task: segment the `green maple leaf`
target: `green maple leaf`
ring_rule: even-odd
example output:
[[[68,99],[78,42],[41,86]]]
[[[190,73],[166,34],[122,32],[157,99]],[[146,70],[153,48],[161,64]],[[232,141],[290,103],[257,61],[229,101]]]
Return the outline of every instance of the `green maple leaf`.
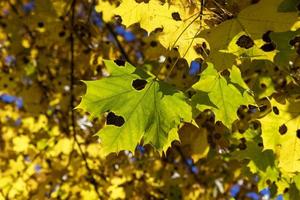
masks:
[[[270,150],[264,150],[260,147],[258,146],[256,142],[250,141],[246,143],[247,147],[245,150],[236,151],[231,155],[238,160],[242,161],[245,159],[250,161],[247,165],[252,174],[256,174],[259,175],[260,179],[258,183],[258,187],[259,187],[261,191],[263,188],[267,187],[266,180],[274,181],[276,182],[279,176],[278,171],[275,165],[275,157],[274,153]]]
[[[213,66],[213,65],[209,63],[207,68],[202,72],[200,80],[195,84],[194,83],[193,88],[198,91],[192,98],[192,102],[198,110],[202,111],[206,109],[211,109],[214,113],[216,115],[216,119],[223,122],[224,125],[230,128],[232,123],[237,119],[237,111],[240,105],[255,104],[253,97],[249,94],[249,90],[246,85],[243,81],[239,70],[237,67],[233,66],[230,77],[230,81],[226,80],[226,78],[220,75]]]
[[[108,118],[111,118],[112,122],[107,119],[109,123],[97,133],[101,139],[104,154],[126,150],[134,151],[137,144],[143,139],[145,144],[152,144],[156,149],[161,150],[166,149],[166,144],[170,143],[170,138],[177,138],[173,136],[168,137],[171,129],[176,128],[183,121],[191,121],[191,107],[187,104],[184,94],[167,84],[161,81],[156,80],[156,78],[148,75],[143,71],[137,69],[128,63],[123,66],[119,66],[112,61],[105,61],[106,66],[110,73],[109,77],[94,81],[85,81],[87,87],[87,91],[80,104],[77,108],[80,108],[88,112],[94,117],[106,112],[112,112]]]
[[[295,49],[291,44],[291,42],[295,37],[300,35],[300,29],[296,30],[298,31],[293,31],[281,32],[271,33],[270,36],[271,40],[276,44],[276,48],[278,51],[274,59],[275,64],[276,64],[283,69],[286,69],[289,64],[289,61],[294,61],[297,56],[297,53]]]

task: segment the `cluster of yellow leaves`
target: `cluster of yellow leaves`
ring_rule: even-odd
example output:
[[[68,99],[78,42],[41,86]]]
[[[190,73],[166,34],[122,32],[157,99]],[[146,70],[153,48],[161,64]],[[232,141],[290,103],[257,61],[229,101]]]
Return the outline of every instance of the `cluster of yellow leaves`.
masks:
[[[122,20],[122,23],[128,27],[136,23],[140,24],[141,28],[145,29],[149,34],[157,29],[162,29],[162,31],[159,35],[158,40],[165,48],[169,49],[178,48],[180,55],[186,59],[189,63],[196,58],[201,57],[200,49],[204,40],[195,36],[208,26],[203,21],[209,17],[209,12],[203,8],[200,7],[199,2],[189,1],[172,1],[169,3],[162,4],[159,0],[152,0],[147,3],[144,2],[138,3],[134,0],[122,1],[118,7],[106,1],[99,1],[96,7],[96,11],[103,13],[103,19],[106,21],[110,21],[113,16],[121,16]],[[201,9],[205,10],[200,15]]]

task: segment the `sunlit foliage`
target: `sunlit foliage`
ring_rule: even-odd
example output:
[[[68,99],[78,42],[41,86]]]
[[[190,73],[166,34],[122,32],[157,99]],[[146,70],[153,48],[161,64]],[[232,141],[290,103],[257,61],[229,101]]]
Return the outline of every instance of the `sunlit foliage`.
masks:
[[[299,15],[300,3],[296,0],[95,0],[0,0],[0,199],[201,199],[300,199],[300,19]]]

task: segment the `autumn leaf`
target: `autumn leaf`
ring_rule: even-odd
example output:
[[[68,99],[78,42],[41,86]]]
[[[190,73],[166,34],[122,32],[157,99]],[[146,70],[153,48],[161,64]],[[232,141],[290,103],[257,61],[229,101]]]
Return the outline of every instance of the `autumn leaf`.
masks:
[[[178,125],[183,121],[191,121],[191,108],[186,102],[185,96],[180,92],[170,86],[143,72],[137,69],[128,63],[123,66],[119,66],[112,61],[105,61],[107,67],[110,73],[110,77],[95,81],[85,81],[87,88],[87,92],[78,107],[90,113],[93,117],[97,117],[106,112],[110,112],[107,115],[107,126],[98,132],[101,139],[104,153],[118,152],[122,150],[129,150],[133,152],[137,144],[143,139],[144,144],[152,144],[156,149],[161,150],[165,148],[165,144],[168,140],[169,131]]]
[[[123,2],[118,6],[112,5],[104,1],[99,1],[96,10],[103,13],[104,20],[108,21],[115,15],[121,16],[123,24],[127,27],[133,24],[137,23],[149,33],[157,29],[161,28],[162,32],[157,35],[159,35],[158,39],[164,47],[169,49],[178,48],[180,55],[186,59],[189,63],[193,60],[202,56],[200,52],[203,52],[202,47],[204,40],[200,38],[195,38],[196,35],[207,26],[204,21],[209,14],[205,11],[202,15],[202,19],[200,23],[200,11],[199,6],[191,4],[189,6],[189,1],[166,3],[162,4],[159,0],[152,0],[146,3],[144,2],[138,3],[134,0],[128,0]]]
[[[242,105],[255,104],[253,97],[249,94],[249,90],[244,82],[242,81],[240,73],[237,67],[233,67],[231,71],[230,81],[227,81],[225,77],[221,76],[214,68],[212,64],[208,63],[208,67],[202,72],[200,79],[197,83],[192,86],[197,92],[192,98],[193,105],[199,110],[203,111],[206,109],[211,109],[216,116],[216,120],[224,122],[222,123],[229,128],[231,128],[231,124],[237,119],[237,112],[238,108]],[[239,85],[244,91],[240,91],[235,84]]]
[[[254,42],[253,46],[256,48],[261,48],[261,43],[263,35],[267,33],[268,31],[281,32],[290,30],[293,25],[298,21],[296,12],[287,12],[283,13],[278,11],[278,7],[283,0],[261,0],[260,2],[246,8],[239,13],[237,17],[230,20],[227,20],[216,27],[203,31],[197,36],[205,39],[209,43],[210,53],[208,61],[213,62],[215,66],[218,70],[229,68],[235,63],[236,56],[240,56],[244,54],[236,54],[237,50],[233,49],[229,52],[223,52],[219,50],[226,50],[231,42],[239,33],[244,32],[246,37],[248,37]],[[251,52],[250,56],[258,59],[262,57],[262,52],[257,49],[256,52]],[[276,49],[272,48],[268,52]],[[240,48],[245,49],[242,45]],[[272,57],[268,58],[273,61]]]
[[[299,129],[300,125],[300,120],[299,116],[300,110],[299,111],[300,106],[299,102],[292,102],[286,101],[286,104],[281,104],[272,99],[271,103],[272,105],[272,111],[265,117],[259,120],[262,124],[262,134],[264,149],[270,149],[274,151],[278,157],[279,163],[279,167],[283,171],[289,173],[294,173],[300,171],[300,159],[299,155],[300,145],[300,133]]]

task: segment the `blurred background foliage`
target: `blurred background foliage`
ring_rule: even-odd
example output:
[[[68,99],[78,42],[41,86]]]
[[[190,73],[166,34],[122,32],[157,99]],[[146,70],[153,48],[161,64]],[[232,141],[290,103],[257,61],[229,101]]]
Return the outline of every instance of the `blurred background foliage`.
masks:
[[[212,112],[207,110],[198,115],[196,122],[200,128],[191,124],[185,124],[180,128],[179,135],[182,143],[176,142],[162,156],[150,146],[137,146],[135,152],[122,151],[118,155],[112,154],[106,158],[101,155],[101,140],[93,135],[105,124],[105,117],[90,121],[88,114],[74,110],[85,91],[85,85],[79,80],[95,80],[108,75],[102,59],[125,60],[158,74],[160,78],[184,91],[200,79],[197,75],[200,71],[209,48],[205,42],[201,44],[198,58],[190,62],[181,57],[176,48],[165,48],[158,40],[155,31],[149,34],[136,23],[125,29],[119,16],[109,21],[103,21],[101,13],[95,11],[95,7],[100,6],[96,0],[2,0],[0,6],[0,199],[161,199],[248,199],[275,198],[277,188],[273,183],[277,177],[276,170],[252,167],[253,153],[228,154],[236,149],[243,150],[247,147],[259,157],[262,153],[256,143],[261,143],[259,122],[241,119],[237,121],[235,131],[230,137],[227,128],[216,122]],[[244,79],[251,89],[261,98],[276,93],[278,98],[284,95],[294,96],[298,94],[299,74],[298,68],[293,68],[288,73],[283,69],[278,69],[269,61],[253,61],[249,59],[238,60],[248,67],[241,69]],[[236,17],[241,10],[258,2],[251,0],[208,0],[205,5],[206,17],[205,24],[212,29],[224,21]],[[298,192],[295,184],[282,183],[281,191],[293,194]],[[200,2],[195,0],[182,0],[183,4],[194,6],[199,13]],[[214,36],[212,40],[217,44],[222,42],[222,38]],[[263,152],[272,160],[273,152]],[[108,2],[117,5],[121,2],[114,0]],[[276,198],[282,200],[282,195]]]

